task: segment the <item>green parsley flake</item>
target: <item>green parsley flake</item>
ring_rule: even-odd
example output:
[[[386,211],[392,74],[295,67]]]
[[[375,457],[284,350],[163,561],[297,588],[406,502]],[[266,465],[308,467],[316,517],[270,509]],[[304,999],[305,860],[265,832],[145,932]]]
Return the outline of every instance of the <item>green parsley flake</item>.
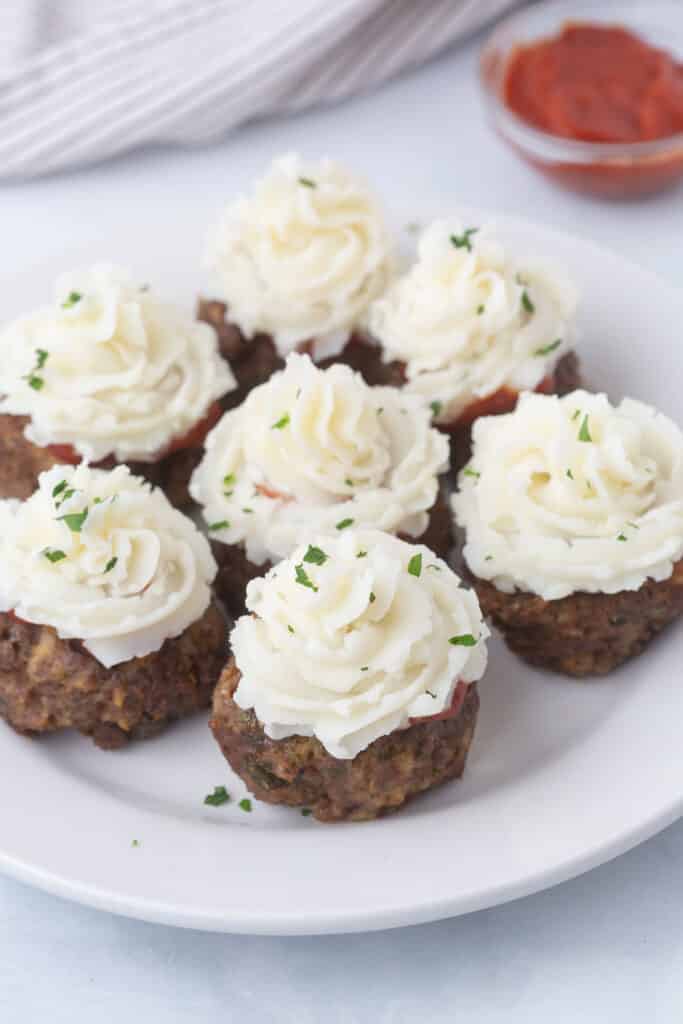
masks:
[[[477,315],[482,315],[485,311],[485,306],[484,304],[480,304],[477,308]]]
[[[305,554],[303,560],[310,564],[323,565],[327,560],[329,556],[320,548],[315,546],[309,545],[308,549]]]
[[[587,413],[583,419],[581,425],[578,436],[578,440],[582,442],[592,442],[592,439],[589,428],[589,419]]]
[[[235,483],[235,473],[228,473],[223,479],[223,486],[228,487]]]
[[[294,634],[296,632],[295,631],[294,627],[290,624],[288,624],[287,628],[290,634]]]
[[[435,400],[430,403],[430,407],[435,418],[438,417],[442,409],[442,402]]]
[[[408,573],[416,577],[420,577],[422,569],[422,553],[419,552],[414,555],[411,558],[408,565]]]
[[[437,565],[432,563],[427,566],[427,568],[436,571],[442,571],[440,566]]]
[[[55,549],[46,548],[43,552],[44,556],[53,564],[59,562],[67,557],[64,551]]]
[[[299,183],[303,186],[314,190],[317,186],[316,182],[309,178],[305,177],[299,177],[298,179]]]
[[[426,690],[425,693],[434,699],[437,699],[437,695],[431,691],[430,690]]]
[[[485,561],[493,560],[493,556],[489,554],[490,555],[485,556]]]
[[[529,314],[533,314],[535,311],[535,306],[531,300],[528,293],[526,289],[522,292],[521,303],[524,310]]]
[[[544,356],[549,354],[559,347],[562,343],[562,339],[558,338],[553,342],[545,346],[539,348],[535,350],[534,355],[537,356]]]
[[[450,235],[450,243],[457,249],[465,248],[470,253],[472,250],[471,236],[476,233],[479,229],[475,227],[466,229],[461,236],[454,235]]]
[[[636,523],[632,522],[627,522],[626,525],[636,530],[639,530],[640,528]]]
[[[245,507],[241,509],[244,514],[253,514],[254,510],[250,507]]]
[[[482,475],[477,471],[469,467],[465,467],[462,473],[466,476],[472,477],[477,479]]]
[[[52,498],[57,498],[67,487],[67,482],[64,478],[53,488],[52,493]]]
[[[342,520],[336,524],[336,529],[341,530],[346,529],[354,523],[354,519],[350,518],[347,518]]]
[[[46,350],[36,348],[35,353],[36,358],[34,366],[30,373],[26,375],[23,379],[27,381],[30,387],[34,390],[38,391],[42,389],[44,385],[44,381],[42,377],[37,376],[38,372],[43,369],[47,361],[49,354]]]
[[[67,488],[61,495],[60,500],[56,502],[56,507],[59,508],[75,494],[76,490],[72,488]],[[94,504],[98,503],[98,499],[95,499]]]
[[[345,484],[350,487],[352,487],[354,486],[354,482],[350,478],[346,478],[345,480]]]
[[[118,561],[118,557],[114,556],[107,563],[105,567],[104,572],[106,574],[112,571],[115,567]]]
[[[576,409],[572,416],[572,421],[575,421],[580,415],[580,409]]]
[[[230,801],[230,796],[224,786],[215,786],[213,793],[207,795],[204,799],[204,804],[209,806],[218,807]]]
[[[572,471],[570,467],[566,471],[566,475],[569,479],[574,480],[573,472]]]
[[[376,599],[376,596],[374,592],[370,592],[369,597],[369,603],[374,603]]]
[[[222,520],[208,525],[207,529],[211,532],[214,532],[230,528],[230,522],[226,520]]]
[[[361,666],[360,672],[365,672],[369,670],[369,666],[365,665],[367,666]]]
[[[295,565],[296,582],[303,586],[308,588],[318,593],[318,588],[312,581],[304,568],[302,563]]]
[[[78,513],[66,514],[57,518],[57,521],[63,521],[70,530],[75,533],[80,533],[89,513],[89,509],[86,507],[82,512]]]
[[[138,848],[141,844],[139,840],[137,839],[133,839],[130,845],[134,848]]]
[[[475,638],[472,634],[463,634],[461,635],[457,635],[449,638],[449,644],[456,646],[461,646],[470,647],[475,646],[477,642]]]
[[[82,300],[83,294],[75,291],[71,291],[65,300],[61,304],[62,309],[70,309]]]
[[[359,552],[358,550],[356,557],[358,558],[362,558],[367,557],[368,552],[366,551],[368,550],[360,550]]]
[[[620,533],[616,539],[621,542],[625,542],[629,539],[622,533]]]
[[[289,413],[284,413],[280,418],[280,419],[273,423],[271,429],[276,429],[280,430],[285,428],[290,422],[290,417]]]
[[[239,802],[239,806],[242,811],[247,812],[252,812],[252,803],[250,799],[244,798]]]
[[[305,817],[309,816],[312,814],[312,810],[309,808],[302,808],[301,811],[301,815]]]

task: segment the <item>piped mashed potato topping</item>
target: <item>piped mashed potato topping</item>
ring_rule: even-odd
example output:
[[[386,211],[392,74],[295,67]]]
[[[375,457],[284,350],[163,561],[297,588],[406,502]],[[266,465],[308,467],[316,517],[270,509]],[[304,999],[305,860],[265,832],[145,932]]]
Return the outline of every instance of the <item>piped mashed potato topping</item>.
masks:
[[[384,359],[405,362],[406,389],[439,406],[438,421],[449,422],[458,418],[469,405],[505,387],[515,391],[534,390],[553,370],[559,359],[574,346],[574,321],[577,299],[573,286],[558,274],[519,264],[487,228],[467,227],[457,220],[439,220],[430,225],[419,240],[417,261],[372,304],[369,314],[370,331],[382,346]]]
[[[464,556],[470,571],[507,593],[519,589],[553,601],[577,591],[610,593],[639,589],[648,578],[659,582],[671,576],[675,563],[683,557],[683,434],[672,421],[644,403],[626,398],[614,407],[605,395],[576,391],[562,398],[524,394],[514,414],[482,418],[474,426],[472,460],[459,476],[459,490],[452,500],[456,521],[466,532]]]
[[[342,166],[328,159],[306,162],[293,153],[275,160],[250,196],[229,204],[208,237],[207,260],[218,294],[229,305],[229,317],[247,337],[262,331],[272,336],[279,355],[285,356],[303,342],[313,342],[313,353],[318,359],[337,354],[364,317],[370,303],[385,287],[393,266],[392,247],[380,208],[367,189]]]
[[[238,621],[231,635],[232,650],[241,675],[234,699],[242,709],[253,709],[268,736],[276,740],[294,735],[315,736],[333,757],[351,759],[376,739],[410,725],[411,721],[449,711],[458,683],[471,684],[484,674],[487,659],[486,640],[489,635],[474,592],[464,589],[451,569],[423,545],[412,545],[378,531],[350,531],[338,537],[319,537],[297,549],[290,557],[247,586],[247,614]]]
[[[219,355],[215,332],[208,325],[191,320],[144,288],[134,285],[126,271],[105,264],[62,276],[57,280],[54,304],[13,321],[0,335],[0,412],[29,417],[24,434],[35,446],[69,445],[85,460],[96,462],[113,455],[116,460],[154,461],[175,441],[183,437],[205,417],[213,403],[236,386],[229,366]]]
[[[111,471],[95,470],[84,463],[77,467],[57,466],[40,476],[38,490],[26,501],[0,501],[0,611],[13,613],[22,620],[53,627],[62,639],[78,639],[105,668],[158,650],[166,640],[178,636],[205,613],[211,599],[211,585],[217,569],[207,541],[190,520],[172,507],[164,495],[122,466]]]
[[[241,406],[227,413],[207,438],[205,457],[193,476],[189,490],[200,506],[212,536],[226,544],[244,544],[248,559],[257,564],[285,557],[311,532],[340,532],[349,527],[374,527],[418,538],[427,528],[430,510],[438,497],[439,475],[449,467],[449,440],[431,425],[430,412],[417,398],[392,388],[371,388],[345,364],[321,370],[306,356],[291,354],[285,369],[252,391]]]

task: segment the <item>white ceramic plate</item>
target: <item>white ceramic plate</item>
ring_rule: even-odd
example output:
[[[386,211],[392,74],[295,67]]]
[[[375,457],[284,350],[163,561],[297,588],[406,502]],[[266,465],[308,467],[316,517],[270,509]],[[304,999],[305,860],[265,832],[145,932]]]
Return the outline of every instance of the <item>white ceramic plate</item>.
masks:
[[[500,903],[567,879],[630,848],[677,818],[683,804],[681,632],[674,626],[646,654],[606,680],[580,683],[527,668],[494,640],[489,670],[481,688],[482,712],[464,780],[419,799],[395,816],[369,824],[322,826],[294,811],[255,805],[250,815],[237,807],[245,789],[228,770],[201,717],[121,752],[105,754],[76,734],[29,741],[0,726],[0,866],[9,873],[45,889],[103,909],[168,924],[234,932],[300,934],[374,929],[427,921]],[[680,418],[681,384],[680,340],[683,299],[651,275],[591,243],[504,218],[496,218],[502,234],[524,250],[565,265],[581,287],[583,297],[581,354],[587,379],[616,397],[629,392]],[[183,280],[183,249],[164,246],[162,236],[142,248],[159,284],[172,280],[189,303],[194,282]],[[59,266],[33,268],[30,289],[18,283],[12,303],[27,306]],[[234,801],[220,808],[205,807],[202,798],[218,784],[226,785]],[[63,266],[92,258],[99,250],[91,246],[64,259]],[[482,216],[471,212],[467,223],[479,223]]]

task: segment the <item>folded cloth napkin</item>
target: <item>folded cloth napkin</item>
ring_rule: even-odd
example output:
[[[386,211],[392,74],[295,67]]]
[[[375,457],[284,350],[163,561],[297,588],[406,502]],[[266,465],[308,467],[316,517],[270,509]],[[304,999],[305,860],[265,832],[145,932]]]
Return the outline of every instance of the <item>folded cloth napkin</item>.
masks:
[[[366,89],[426,59],[513,4],[511,0],[145,0],[1,0],[0,23],[0,178],[30,177],[99,160],[147,143],[205,144],[248,119],[334,101]]]

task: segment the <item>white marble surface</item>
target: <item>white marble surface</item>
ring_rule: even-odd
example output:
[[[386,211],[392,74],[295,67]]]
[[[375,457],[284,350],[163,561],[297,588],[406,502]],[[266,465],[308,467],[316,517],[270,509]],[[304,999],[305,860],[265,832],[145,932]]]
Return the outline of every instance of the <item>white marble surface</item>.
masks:
[[[678,823],[639,849],[579,879],[517,903],[434,925],[371,935],[304,939],[245,938],[181,931],[129,921],[72,905],[0,878],[0,1022],[74,1024],[147,1021],[295,1022],[299,1024],[400,1024],[467,1020],[472,1024],[679,1021],[683,1015],[683,823]],[[103,198],[120,206],[120,216],[148,230],[163,230],[173,245],[173,204],[193,203],[200,228],[220,198],[257,171],[272,154],[290,147],[339,155],[382,184],[393,207],[408,209],[423,192],[441,200],[516,212],[602,241],[681,285],[683,190],[633,206],[602,204],[555,191],[514,160],[491,135],[482,118],[476,89],[474,47],[467,47],[365,99],[286,122],[257,124],[211,151],[140,153],[98,168],[29,185],[0,188],[1,240],[15,252],[18,273],[30,271],[33,245],[57,268],[63,248],[73,252],[92,243]],[[10,280],[3,298],[12,305]]]

